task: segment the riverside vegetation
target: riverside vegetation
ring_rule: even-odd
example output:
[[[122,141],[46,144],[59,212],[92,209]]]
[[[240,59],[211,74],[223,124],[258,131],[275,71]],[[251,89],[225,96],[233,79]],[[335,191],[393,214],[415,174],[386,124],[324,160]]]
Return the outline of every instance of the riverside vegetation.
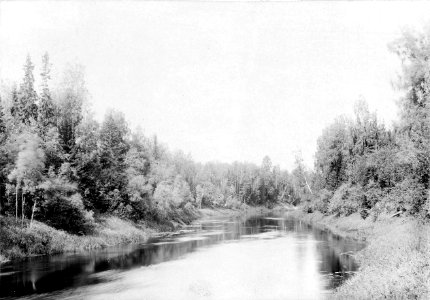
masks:
[[[403,94],[399,100],[399,120],[389,129],[379,122],[375,113],[370,113],[364,101],[359,101],[355,109],[355,119],[340,117],[324,130],[319,140],[315,158],[315,171],[307,173],[312,189],[303,188],[301,196],[302,202],[302,218],[324,225],[345,235],[367,240],[369,246],[356,255],[361,267],[359,273],[337,290],[335,296],[340,299],[430,299],[430,206],[429,191],[430,169],[430,67],[428,59],[430,55],[430,30],[420,31],[406,30],[400,38],[390,44],[390,48],[402,60],[402,68],[397,87]]]
[[[122,114],[116,111],[109,111],[101,125],[93,119],[89,107],[89,99],[82,68],[78,66],[69,67],[58,85],[50,86],[50,64],[48,55],[43,56],[40,78],[40,91],[36,93],[33,63],[28,56],[24,68],[24,77],[20,86],[2,85],[0,117],[0,256],[5,259],[85,248],[101,247],[124,242],[144,241],[152,230],[166,230],[191,221],[199,216],[198,209],[205,207],[241,208],[260,205],[271,207],[279,203],[299,206],[302,210],[294,212],[301,218],[328,226],[335,231],[368,241],[368,247],[356,254],[361,270],[335,292],[334,298],[425,298],[430,296],[429,233],[430,205],[429,195],[430,167],[430,32],[405,31],[401,37],[389,46],[401,59],[403,68],[397,86],[404,94],[399,100],[399,120],[390,128],[386,128],[368,108],[364,100],[357,101],[354,119],[341,116],[324,130],[318,142],[314,170],[308,169],[297,154],[295,168],[290,172],[282,171],[265,156],[261,167],[248,163],[197,163],[181,152],[172,153],[154,137],[145,137],[139,129],[130,130]]]
[[[218,207],[244,209],[249,206],[271,206],[281,199],[286,199],[292,190],[288,172],[282,172],[278,166],[273,166],[269,157],[265,157],[261,166],[248,163],[195,163],[189,156],[179,151],[173,153],[160,143],[156,136],[146,137],[139,128],[131,131],[122,113],[112,110],[107,112],[101,125],[93,118],[82,66],[72,64],[65,71],[62,79],[56,84],[51,83],[51,64],[46,53],[42,58],[38,92],[34,67],[29,55],[25,61],[23,78],[20,85],[1,83],[0,130],[0,262],[28,256],[61,252],[69,250],[98,248],[124,242],[133,242],[145,240],[151,231],[167,231],[189,222],[199,216],[197,209],[204,207]]]

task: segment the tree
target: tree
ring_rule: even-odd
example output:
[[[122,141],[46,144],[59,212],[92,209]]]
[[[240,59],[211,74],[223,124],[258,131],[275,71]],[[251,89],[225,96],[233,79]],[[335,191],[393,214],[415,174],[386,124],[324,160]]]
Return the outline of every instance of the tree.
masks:
[[[260,187],[260,192],[261,204],[265,204],[276,200],[277,196],[274,195],[272,175],[273,175],[272,170],[272,164],[271,159],[267,156],[266,155],[263,159],[262,164],[260,170],[260,176],[261,180]]]
[[[321,176],[324,182],[324,187],[326,187],[330,190],[335,190],[347,179],[346,175],[348,155],[347,147],[348,141],[348,121],[343,117],[335,119],[335,122],[323,130],[321,137],[317,140],[317,150],[315,156],[315,169]],[[298,162],[296,157],[296,164]]]
[[[292,178],[295,194],[298,199],[295,201],[300,201],[305,200],[301,198],[309,198],[309,194],[310,195],[314,194],[310,185],[310,176],[309,172],[304,164],[301,152],[297,152],[295,156],[295,167],[292,172]]]
[[[7,137],[6,126],[4,111],[1,98],[0,99],[0,214],[2,214],[5,201],[4,197],[6,184],[7,180],[7,175],[5,171],[6,169],[7,162],[7,158],[8,158],[6,154],[5,143]]]
[[[116,189],[121,195],[121,197],[126,197],[127,176],[126,171],[126,155],[129,149],[128,139],[129,129],[123,114],[115,111],[109,111],[106,115],[100,131],[100,136],[99,153],[101,170],[99,187],[103,197],[103,199],[98,208],[104,211],[110,208],[113,209],[119,205],[118,198],[114,199],[112,194]]]
[[[430,29],[423,32],[419,32],[412,30],[405,30],[400,38],[393,42],[390,46],[391,50],[398,55],[402,62],[402,73],[398,82],[397,87],[404,92],[404,96],[399,101],[401,111],[399,129],[399,135],[403,135],[402,139],[403,143],[402,148],[409,148],[418,163],[413,168],[410,175],[414,174],[419,177],[419,181],[428,189],[430,176],[429,172],[430,166],[430,66],[428,62],[428,58],[430,54]]]
[[[56,228],[65,230],[75,234],[89,233],[92,229],[94,220],[93,217],[93,213],[84,209],[84,207],[81,196],[78,191],[77,184],[70,181],[70,172],[73,172],[69,163],[64,163],[57,174],[51,168],[45,181],[39,185],[44,192],[45,201],[42,207],[42,214],[46,223]]]
[[[83,107],[88,97],[88,89],[87,91],[84,75],[84,68],[79,65],[69,65],[64,74],[59,90],[56,91],[56,101],[58,108],[58,114],[57,121],[59,134],[61,138],[63,147],[65,151],[70,157],[75,149],[76,135],[76,131],[83,118]]]
[[[39,131],[43,136],[50,127],[56,126],[55,112],[55,108],[54,104],[49,87],[49,85],[51,66],[48,53],[45,53],[42,58],[42,71],[41,75],[42,81],[42,92],[40,97],[40,101],[38,111],[38,119]]]
[[[22,214],[21,212],[22,224],[25,217],[25,197],[28,193],[30,197],[34,195],[39,183],[43,180],[43,175],[45,156],[43,151],[40,147],[40,141],[38,137],[33,134],[26,133],[21,136],[22,143],[17,158],[14,169],[9,176],[9,180],[16,182],[16,212],[15,217],[18,218],[18,198],[19,190],[21,187],[21,206]],[[36,206],[36,200],[34,200],[33,213]]]
[[[16,85],[14,85],[12,89],[12,93],[11,97],[12,103],[10,109],[10,113],[13,118],[15,124],[13,124],[19,126],[21,125],[25,122],[24,111],[24,107],[23,109],[22,104],[19,98],[18,91]]]
[[[34,66],[29,55],[27,56],[26,62],[24,66],[24,76],[23,81],[20,86],[19,94],[18,94],[20,106],[20,110],[22,122],[28,125],[37,120],[38,113],[37,108],[37,104],[38,97],[36,92],[34,88],[34,76],[33,74]]]
[[[126,156],[126,161],[127,186],[128,204],[124,205],[126,210],[127,210],[128,216],[136,216],[140,218],[147,217],[153,212],[152,197],[154,189],[152,179],[150,175],[152,163],[151,151],[146,139],[140,130],[138,130],[132,133],[132,137],[130,143],[130,148]]]

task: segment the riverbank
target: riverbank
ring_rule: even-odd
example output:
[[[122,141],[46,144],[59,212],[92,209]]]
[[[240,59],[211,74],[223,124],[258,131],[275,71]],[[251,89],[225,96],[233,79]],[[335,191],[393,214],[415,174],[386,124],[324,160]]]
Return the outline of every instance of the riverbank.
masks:
[[[145,242],[156,230],[125,220],[111,216],[104,216],[99,218],[91,235],[74,235],[61,230],[56,229],[38,221],[34,221],[31,228],[27,226],[21,227],[20,222],[16,223],[14,218],[0,217],[0,264],[12,260],[17,260],[33,256],[46,255],[68,252],[98,249],[121,244]]]
[[[28,226],[22,227],[20,221],[16,222],[14,218],[0,217],[0,264],[12,260],[18,260],[33,256],[57,254],[60,253],[93,250],[124,244],[143,243],[152,237],[157,237],[170,234],[181,229],[190,222],[202,219],[213,218],[235,217],[242,216],[246,217],[270,212],[271,210],[265,207],[253,207],[245,206],[239,209],[225,208],[204,208],[197,211],[190,217],[183,221],[179,220],[169,222],[169,224],[143,223],[138,224],[131,221],[112,216],[102,216],[98,218],[92,235],[73,235],[61,230],[58,230],[41,222],[34,221],[31,229]]]
[[[284,209],[284,206],[277,206],[273,208],[268,208],[264,206],[245,206],[239,209],[229,208],[203,208],[199,210],[200,217],[199,219],[219,218],[228,217],[240,217],[242,216],[246,218],[253,216],[272,212],[273,211]]]
[[[292,215],[306,222],[322,226],[341,236],[367,242],[367,246],[363,250],[353,255],[360,266],[359,271],[334,292],[331,298],[336,299],[430,299],[430,224],[418,220],[413,218],[381,216],[374,223],[370,218],[363,220],[357,213],[346,217],[325,216],[319,212],[311,213],[305,213],[298,209],[291,212]]]

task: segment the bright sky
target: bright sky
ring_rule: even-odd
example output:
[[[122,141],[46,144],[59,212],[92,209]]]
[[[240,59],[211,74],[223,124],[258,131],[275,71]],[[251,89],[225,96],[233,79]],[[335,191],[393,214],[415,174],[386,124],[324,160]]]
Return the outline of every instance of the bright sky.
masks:
[[[397,115],[396,96],[391,85],[400,66],[397,58],[388,51],[387,44],[399,35],[401,27],[407,25],[422,27],[429,20],[430,2],[269,2],[206,2],[192,1],[160,2],[114,1],[12,2],[0,2],[0,77],[4,80],[21,80],[26,53],[30,53],[38,66],[44,51],[49,51],[55,71],[60,72],[67,62],[78,62],[86,66],[86,77],[97,119],[101,119],[107,108],[116,108],[124,112],[132,127],[140,124],[147,135],[155,134],[172,149],[181,149],[198,161],[249,161],[260,164],[264,155],[269,155],[273,162],[291,170],[295,151],[301,150],[306,163],[312,167],[317,138],[324,127],[340,114],[351,114],[354,102],[362,95],[388,126]]]

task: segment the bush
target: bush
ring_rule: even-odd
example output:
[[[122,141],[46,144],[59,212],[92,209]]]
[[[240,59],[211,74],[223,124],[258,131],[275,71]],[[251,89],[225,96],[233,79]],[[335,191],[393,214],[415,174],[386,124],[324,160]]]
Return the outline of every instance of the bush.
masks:
[[[43,208],[45,219],[47,224],[55,228],[64,230],[76,234],[84,234],[89,233],[92,231],[94,223],[93,213],[85,210],[82,201],[80,194],[75,194],[69,197],[61,195],[56,195],[44,203]]]
[[[366,219],[369,215],[369,213],[370,215],[369,210],[365,209],[361,209],[360,212],[360,216],[364,219]]]
[[[330,201],[333,196],[333,192],[323,188],[311,203],[312,209],[312,210],[317,211],[319,211],[325,214],[328,212],[328,209]]]
[[[343,215],[347,216],[358,211],[362,204],[364,198],[364,194],[361,188],[356,186],[352,186],[348,184],[344,184],[338,188],[335,192],[328,207],[328,213],[334,214],[338,216]]]
[[[406,179],[398,183],[397,183],[395,187],[391,189],[389,193],[383,198],[381,205],[381,209],[387,212],[392,213],[400,211],[406,212],[410,214],[416,214],[420,212],[425,207],[425,203],[427,198],[427,193],[424,185],[413,179]]]
[[[228,196],[225,205],[225,207],[229,208],[238,209],[241,207],[242,204],[236,197]]]
[[[82,234],[89,233],[92,231],[94,224],[93,213],[85,210],[81,196],[78,192],[77,184],[70,181],[67,174],[70,170],[68,164],[63,164],[61,172],[57,174],[52,170],[49,171],[47,180],[40,185],[40,189],[44,190],[45,200],[41,207],[41,212],[36,217],[42,216],[45,222],[49,225],[55,228],[60,229],[76,234]]]
[[[221,191],[221,189],[210,182],[203,182],[196,187],[196,199],[197,205],[200,205],[210,207],[219,206],[223,204],[224,202],[224,196]]]
[[[313,213],[314,211],[312,206],[310,202],[305,202],[301,207],[302,211],[305,213]]]
[[[21,228],[21,223],[16,221],[12,218],[0,218],[0,248],[9,259],[17,259],[25,257],[25,256],[34,255],[46,254],[51,252],[52,234],[43,226],[41,227],[38,222],[34,222],[31,228],[26,226],[30,225],[25,221],[25,226]]]

